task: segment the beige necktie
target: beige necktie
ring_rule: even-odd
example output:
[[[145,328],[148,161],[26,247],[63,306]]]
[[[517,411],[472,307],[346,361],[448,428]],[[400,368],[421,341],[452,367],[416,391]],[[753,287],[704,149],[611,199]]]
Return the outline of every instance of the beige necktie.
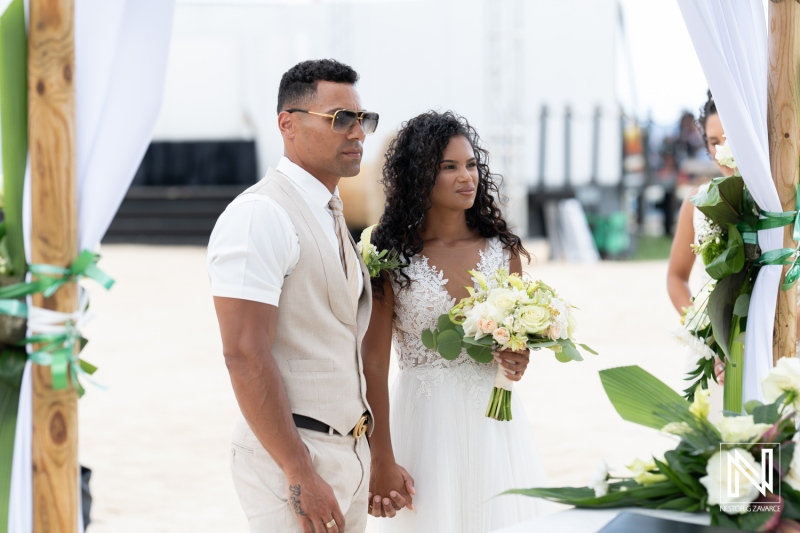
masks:
[[[359,277],[361,274],[358,258],[350,240],[343,212],[343,206],[341,200],[338,196],[334,195],[329,202],[329,206],[334,216],[335,228],[338,237],[339,243],[340,258],[344,269],[347,280],[348,289],[353,305],[354,310],[357,314],[359,295]]]

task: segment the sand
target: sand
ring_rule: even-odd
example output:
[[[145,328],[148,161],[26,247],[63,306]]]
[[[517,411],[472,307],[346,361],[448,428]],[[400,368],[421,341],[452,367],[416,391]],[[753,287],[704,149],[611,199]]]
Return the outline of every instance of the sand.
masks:
[[[204,247],[163,247],[104,245],[101,267],[118,281],[109,293],[90,283],[93,311],[98,315],[84,331],[90,340],[84,357],[101,368],[95,376],[108,390],[90,387],[80,403],[80,461],[94,471],[91,486],[94,500],[90,533],[193,532],[248,532],[247,525],[236,496],[228,468],[229,437],[238,411],[225,366],[205,268]],[[676,444],[671,438],[621,420],[605,396],[598,375],[599,369],[637,363],[680,391],[686,355],[669,337],[669,330],[678,323],[665,291],[666,262],[605,262],[593,265],[552,264],[541,258],[527,270],[555,286],[579,308],[580,338],[601,353],[581,363],[560,364],[546,351],[535,353],[527,374],[514,392],[523,398],[552,485],[585,485],[601,459],[619,469],[635,458],[662,453]],[[547,257],[544,247],[533,246],[539,258]]]

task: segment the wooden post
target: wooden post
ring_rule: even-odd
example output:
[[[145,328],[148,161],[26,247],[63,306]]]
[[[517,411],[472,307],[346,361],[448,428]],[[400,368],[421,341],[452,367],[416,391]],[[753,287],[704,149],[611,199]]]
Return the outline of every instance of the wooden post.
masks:
[[[28,68],[29,112],[29,141],[31,165],[32,219],[31,255],[33,263],[67,266],[77,257],[77,196],[74,68],[74,0],[30,0],[30,18]],[[38,533],[74,533],[78,529],[79,481],[77,422],[77,394],[71,385],[65,390],[53,391],[49,367],[34,365],[33,378],[33,532]],[[35,305],[63,312],[74,312],[77,307],[77,286],[69,283],[47,299],[39,295],[34,299]]]
[[[771,171],[784,211],[794,210],[799,168],[798,163],[800,127],[800,99],[798,83],[800,72],[800,4],[792,0],[772,0],[769,4],[768,128]],[[796,332],[797,291],[796,287],[788,291],[779,290],[773,342],[773,361],[777,362],[778,358],[796,356]],[[795,247],[797,243],[792,240],[792,226],[784,228],[784,247]],[[782,281],[788,268],[785,266]]]

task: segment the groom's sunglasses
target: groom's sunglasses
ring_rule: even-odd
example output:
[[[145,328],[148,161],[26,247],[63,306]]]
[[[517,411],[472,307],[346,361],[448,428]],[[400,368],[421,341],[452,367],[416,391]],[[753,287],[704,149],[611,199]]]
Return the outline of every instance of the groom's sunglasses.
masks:
[[[358,112],[344,109],[338,110],[333,114],[328,114],[295,108],[285,110],[290,113],[299,112],[331,118],[331,130],[337,133],[345,134],[349,132],[356,122],[360,122],[362,128],[367,135],[371,134],[375,132],[379,121],[379,114],[372,112]]]

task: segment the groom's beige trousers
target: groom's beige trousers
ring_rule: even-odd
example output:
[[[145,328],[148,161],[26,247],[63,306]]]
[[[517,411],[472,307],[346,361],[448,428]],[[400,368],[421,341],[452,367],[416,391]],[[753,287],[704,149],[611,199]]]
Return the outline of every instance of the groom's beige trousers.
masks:
[[[240,419],[234,431],[230,459],[234,483],[242,507],[248,519],[252,533],[266,533],[301,532],[302,528],[288,502],[288,490],[286,477],[257,439],[244,420]],[[307,448],[317,473],[331,486],[346,521],[345,528],[346,533],[362,533],[366,530],[370,466],[370,452],[366,436],[356,439],[352,436],[329,435],[321,432],[299,428],[300,435]]]

